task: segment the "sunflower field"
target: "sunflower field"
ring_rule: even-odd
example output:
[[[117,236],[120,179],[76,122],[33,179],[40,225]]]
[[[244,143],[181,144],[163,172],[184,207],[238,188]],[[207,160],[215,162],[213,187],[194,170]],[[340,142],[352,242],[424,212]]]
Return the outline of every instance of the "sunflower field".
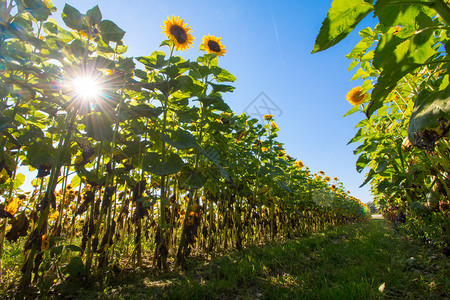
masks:
[[[331,179],[323,173],[311,174],[304,164],[285,153],[282,142],[277,141],[279,128],[271,115],[266,115],[264,125],[244,114],[235,114],[224,101],[225,96],[234,90],[232,74],[219,66],[219,58],[227,53],[220,38],[210,35],[204,37],[199,50],[206,52],[192,62],[174,54],[192,48],[192,30],[178,17],[172,17],[163,22],[162,29],[167,38],[161,44],[161,49],[140,57],[126,57],[127,46],[123,44],[124,31],[112,21],[103,19],[98,5],[83,13],[68,4],[62,11],[63,26],[50,17],[56,10],[50,0],[9,0],[0,3],[0,148],[0,276],[2,289],[14,289],[21,293],[46,293],[65,283],[80,284],[91,278],[105,279],[110,274],[126,267],[138,268],[151,265],[162,270],[179,267],[184,270],[189,255],[208,255],[225,250],[242,249],[245,245],[296,237],[336,225],[368,220],[368,207],[348,193],[338,178]],[[430,154],[426,156],[436,166],[447,161]],[[445,71],[428,83],[443,85]],[[448,180],[439,169],[435,169],[443,181]],[[411,156],[426,154],[412,149]],[[387,167],[389,161],[379,161]]]
[[[361,40],[347,56],[352,61],[349,70],[358,67],[352,79],[362,79],[364,83],[350,91],[346,99],[355,106],[346,115],[361,112],[367,116],[356,125],[357,133],[349,142],[359,144],[354,152],[358,157],[356,167],[359,172],[367,171],[367,176],[363,185],[370,183],[375,200],[386,218],[415,238],[420,240],[430,249],[439,248],[448,256],[450,252],[450,145],[449,140],[450,118],[450,88],[449,81],[450,59],[448,54],[450,46],[450,1],[439,0],[419,1],[351,0],[334,0],[317,38],[313,52],[323,51],[344,39],[356,26],[363,19],[373,12],[380,22],[373,28],[369,27],[359,31]]]

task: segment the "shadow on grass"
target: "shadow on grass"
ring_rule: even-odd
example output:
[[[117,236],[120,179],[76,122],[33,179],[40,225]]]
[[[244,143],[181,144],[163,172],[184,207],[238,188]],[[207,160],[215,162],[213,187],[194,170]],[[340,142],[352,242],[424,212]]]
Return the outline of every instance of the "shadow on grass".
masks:
[[[412,295],[410,291],[414,291],[415,295],[426,297],[434,295],[442,295],[442,291],[433,291],[413,281],[412,277],[405,274],[407,257],[419,248],[408,248],[408,243],[390,230],[383,219],[374,219],[369,222],[344,226],[322,233],[317,233],[307,237],[288,241],[284,243],[264,246],[252,246],[242,251],[229,254],[209,261],[199,258],[191,258],[188,265],[189,271],[181,272],[157,273],[152,269],[142,271],[128,270],[113,276],[106,288],[96,292],[92,289],[79,291],[78,299],[210,299],[359,299],[404,298]],[[380,291],[381,284],[385,284],[385,289]]]

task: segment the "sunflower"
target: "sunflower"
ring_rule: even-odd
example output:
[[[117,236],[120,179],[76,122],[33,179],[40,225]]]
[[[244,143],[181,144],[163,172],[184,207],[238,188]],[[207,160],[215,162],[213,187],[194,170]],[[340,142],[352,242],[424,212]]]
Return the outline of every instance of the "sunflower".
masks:
[[[41,250],[44,251],[48,250],[50,245],[50,236],[48,234],[44,234],[42,237]]]
[[[224,47],[221,43],[221,38],[219,37],[211,36],[209,33],[208,36],[204,36],[202,42],[205,51],[209,53],[214,53],[218,55],[216,56],[222,56],[226,53],[226,49]]]
[[[328,176],[325,176],[324,179],[327,183],[328,182],[332,179]]]
[[[324,175],[325,175],[324,171],[319,171],[319,174]]]
[[[367,97],[367,93],[362,93],[362,90],[360,86],[354,88],[350,91],[348,93],[346,96],[347,101],[351,104],[354,105],[358,105],[362,103],[366,98]]]
[[[279,129],[278,125],[274,122],[273,121],[271,122],[272,128],[277,129]]]
[[[338,177],[334,177],[333,180],[338,181]]]
[[[184,20],[178,17],[172,16],[172,19],[169,18],[164,22],[163,31],[167,36],[168,38],[174,42],[176,50],[182,50],[189,49],[193,42],[194,38],[190,33],[192,30],[187,24],[183,24]]]
[[[331,189],[334,190],[336,189],[336,185],[332,184],[334,185],[331,185]]]
[[[273,115],[269,114],[265,114],[267,115],[264,115],[264,119],[267,120],[268,120],[272,119]]]
[[[299,160],[295,163],[297,168],[302,169],[304,167],[304,163],[300,160]]]

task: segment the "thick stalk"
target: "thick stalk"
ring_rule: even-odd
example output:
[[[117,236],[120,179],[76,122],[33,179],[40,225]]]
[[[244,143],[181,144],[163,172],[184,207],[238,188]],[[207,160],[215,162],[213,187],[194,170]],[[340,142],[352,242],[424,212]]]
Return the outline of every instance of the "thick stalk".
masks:
[[[42,204],[46,203],[46,206],[42,208],[36,229],[38,234],[42,236],[47,230],[47,224],[50,206],[51,201],[52,202],[58,179],[61,169],[63,159],[71,143],[72,129],[74,123],[77,115],[77,110],[74,109],[69,113],[68,124],[62,128],[66,129],[62,132],[66,132],[65,138],[61,138],[57,150],[55,157],[55,164],[52,170],[46,192]],[[29,254],[25,263],[25,272],[22,277],[20,285],[20,289],[23,291],[28,287],[31,281],[31,273],[36,252],[36,244],[33,244]]]

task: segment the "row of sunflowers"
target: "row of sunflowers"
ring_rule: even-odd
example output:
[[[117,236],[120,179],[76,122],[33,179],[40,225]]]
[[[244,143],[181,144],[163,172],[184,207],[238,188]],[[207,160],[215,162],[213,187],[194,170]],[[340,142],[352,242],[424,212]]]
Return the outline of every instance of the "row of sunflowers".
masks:
[[[0,40],[1,115],[0,194],[0,258],[5,261],[4,253],[19,249],[18,263],[0,266],[10,276],[2,276],[2,284],[17,283],[19,291],[26,291],[33,285],[48,290],[64,282],[79,283],[95,275],[106,276],[108,270],[132,266],[139,267],[152,261],[154,265],[166,271],[172,264],[186,269],[186,258],[193,253],[205,255],[229,249],[239,249],[248,244],[294,237],[341,224],[367,220],[368,208],[348,193],[337,177],[332,180],[322,172],[313,175],[304,164],[285,153],[283,146],[277,139],[279,129],[271,115],[266,115],[264,125],[244,114],[234,114],[222,97],[233,90],[234,76],[219,66],[218,59],[227,53],[219,38],[209,35],[204,37],[200,49],[207,52],[192,62],[173,53],[189,49],[193,43],[192,31],[182,19],[175,16],[164,21],[163,30],[168,39],[160,43],[169,53],[159,50],[148,55],[132,58],[124,56],[126,48],[122,40],[125,32],[112,21],[104,20],[97,5],[83,14],[69,4],[64,7],[61,18],[69,29],[65,29],[49,16],[57,10],[49,1],[11,1],[16,7],[2,7],[3,25]],[[29,190],[23,190],[25,180],[36,173]]]

